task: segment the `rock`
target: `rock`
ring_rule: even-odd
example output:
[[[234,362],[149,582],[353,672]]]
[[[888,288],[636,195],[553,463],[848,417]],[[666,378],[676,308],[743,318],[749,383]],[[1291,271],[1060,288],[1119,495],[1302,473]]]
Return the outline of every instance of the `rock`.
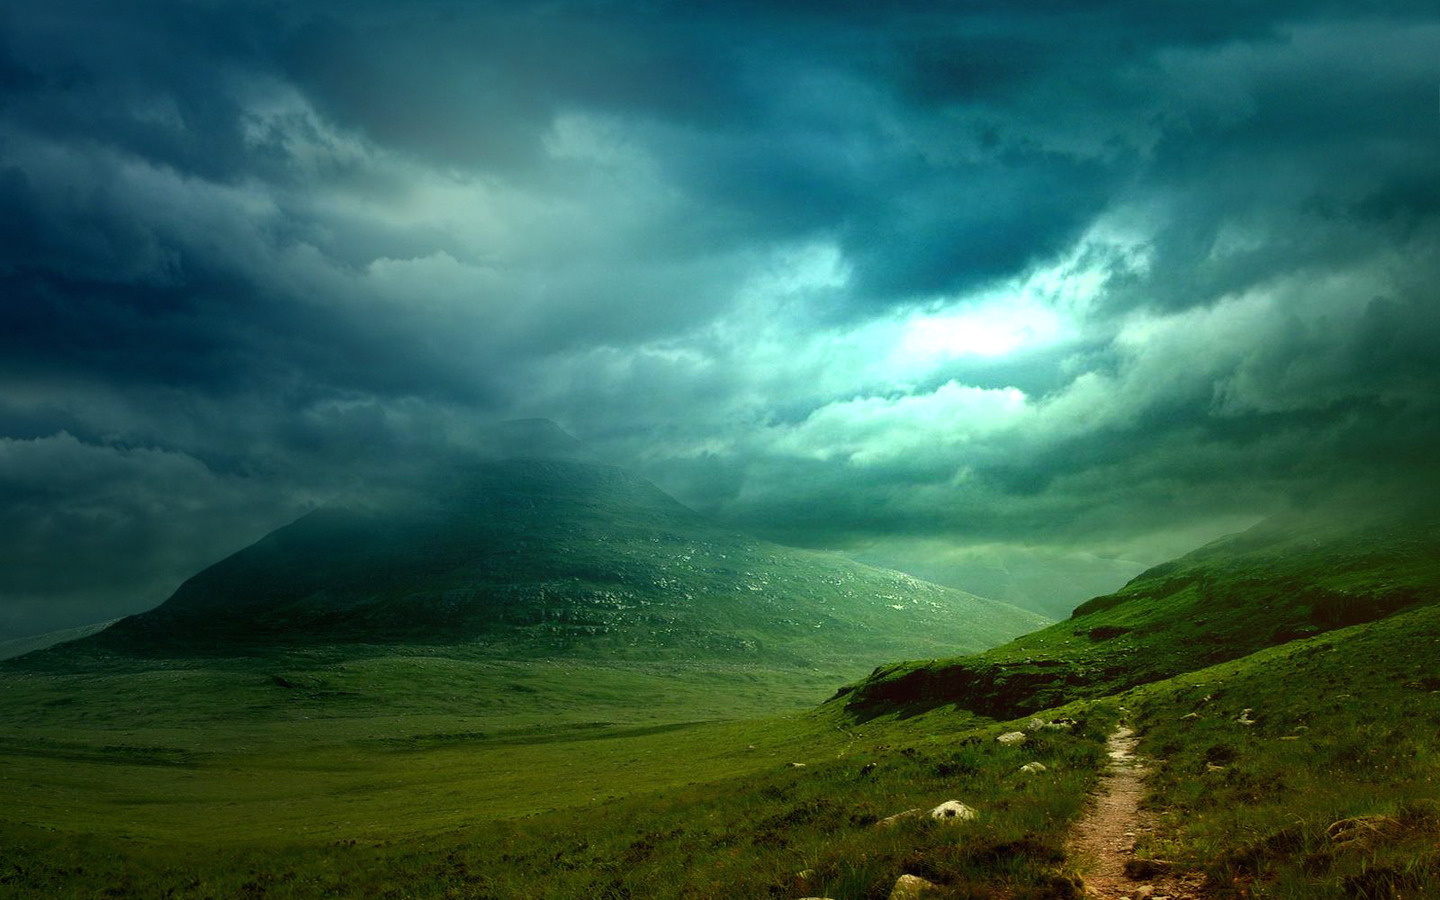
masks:
[[[889,900],[918,900],[937,889],[937,885],[917,876],[906,874],[898,878],[889,896]]]
[[[1027,740],[1027,736],[1021,731],[1014,731],[1002,734],[997,739],[998,742],[1005,745],[1017,745],[1022,744]]]
[[[974,819],[977,814],[972,808],[957,800],[949,800],[931,810],[929,814],[932,819],[949,822],[969,820]]]
[[[1172,863],[1166,860],[1133,858],[1125,862],[1124,869],[1125,875],[1129,878],[1136,881],[1146,881],[1168,872],[1172,867]]]
[[[788,764],[790,768],[794,769],[798,769],[805,768],[807,764],[796,762],[792,762]]]
[[[1253,708],[1245,708],[1235,720],[1238,723],[1247,726],[1251,726],[1256,724],[1256,720],[1252,717]]]
[[[917,817],[923,814],[922,810],[918,808],[912,808],[896,814],[883,818],[876,822],[874,827],[881,828],[893,827],[906,819]]]
[[[1030,762],[1023,765],[1019,771],[1023,774],[1037,774],[1047,771],[1047,767],[1039,762]]]
[[[1025,730],[1032,733],[1037,732],[1046,726],[1046,724],[1041,718],[1031,718],[1025,727]]]
[[[860,773],[863,776],[867,776],[874,772],[877,767],[876,763],[871,762],[866,764],[861,768]]]
[[[1207,763],[1206,768],[1207,772],[1222,772],[1226,770],[1226,766],[1219,765],[1212,763]]]
[[[1192,712],[1180,717],[1180,721],[1192,720],[1196,720],[1201,718],[1198,712]]]

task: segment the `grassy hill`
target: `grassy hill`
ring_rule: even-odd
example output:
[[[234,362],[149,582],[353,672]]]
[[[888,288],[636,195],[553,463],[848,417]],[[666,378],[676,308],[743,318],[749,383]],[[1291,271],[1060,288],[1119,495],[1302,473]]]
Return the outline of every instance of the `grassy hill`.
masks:
[[[454,466],[424,485],[314,512],[191,578],[164,604],[92,636],[0,664],[18,676],[8,684],[8,717],[97,733],[130,722],[256,722],[261,726],[303,716],[363,724],[380,717],[404,717],[414,729],[499,731],[572,723],[649,724],[767,714],[809,706],[885,657],[984,649],[1044,622],[1031,613],[831,555],[781,547],[726,530],[690,511],[649,483],[615,467],[568,459],[518,459]]]
[[[860,656],[875,658],[924,647],[978,649],[1030,629],[1044,620],[1015,608],[828,555],[780,547],[722,529],[682,506],[652,485],[616,467],[557,460],[513,460],[460,467],[396,499],[318,510],[193,577],[156,610],[127,619],[70,649],[99,650],[142,656],[267,653],[279,648],[357,645],[409,645],[498,654],[513,658],[588,657],[610,660],[747,659],[790,665],[831,665]]]
[[[1128,707],[1143,738],[1140,750],[1155,761],[1149,803],[1161,816],[1162,830],[1142,841],[1139,852],[1207,873],[1218,897],[1263,897],[1278,900],[1339,900],[1353,898],[1429,898],[1440,894],[1440,605],[1426,604],[1377,622],[1337,630],[1136,689],[1116,699]]]
[[[872,688],[927,666],[888,667],[869,685],[811,711],[739,721],[603,724],[585,718],[634,686],[633,664],[608,669],[599,661],[489,663],[365,645],[376,654],[323,663],[333,646],[292,650],[292,661],[314,653],[311,669],[274,671],[275,658],[211,660],[209,669],[158,655],[143,670],[12,668],[0,673],[7,730],[0,738],[0,892],[22,897],[257,897],[576,898],[885,897],[900,873],[920,874],[941,886],[934,897],[1077,900],[1077,861],[1065,856],[1064,837],[1103,765],[1103,736],[1124,716],[1139,732],[1153,768],[1148,801],[1160,827],[1139,834],[1139,855],[1205,874],[1214,899],[1341,900],[1440,896],[1440,604],[1433,603],[1434,531],[1422,518],[1382,523],[1272,522],[1156,569],[1066,621],[983,657],[927,665],[931,672],[1006,663],[1037,673],[1068,665],[1104,676],[1067,684],[1019,680],[1023,689],[1002,698],[1005,682],[982,682],[975,696],[938,693],[888,698]],[[1011,710],[1055,702],[1041,717],[1070,719],[1072,728],[1032,730],[1024,745],[1001,745],[995,737],[1029,723],[983,717],[970,707],[1000,708],[1000,696]],[[976,820],[946,825],[919,816],[886,829],[880,818],[955,798],[979,810]],[[1027,761],[1047,766],[1039,776],[1019,772]],[[761,702],[770,686],[749,682]]]
[[[1071,618],[976,656],[898,663],[879,668],[866,679],[843,690],[846,702],[856,713],[895,706],[953,703],[985,715],[1006,717],[1053,706],[1080,697],[1098,697],[1341,627],[1379,619],[1406,608],[1440,601],[1440,519],[1429,513],[1387,518],[1276,517],[1141,574],[1116,593],[1092,599],[1077,608]]]

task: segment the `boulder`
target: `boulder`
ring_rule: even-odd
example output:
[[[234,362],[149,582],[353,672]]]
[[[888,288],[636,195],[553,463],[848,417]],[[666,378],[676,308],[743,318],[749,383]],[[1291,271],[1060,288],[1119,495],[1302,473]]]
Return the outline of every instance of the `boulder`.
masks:
[[[806,767],[806,764],[798,762],[792,762],[788,764],[789,768],[796,769],[801,769]]]
[[[974,819],[977,815],[975,810],[957,800],[949,800],[931,810],[929,814],[932,819],[948,822],[956,822]]]
[[[1032,733],[1037,732],[1045,727],[1046,723],[1041,718],[1032,718],[1026,723],[1025,730]]]
[[[1019,771],[1023,774],[1038,774],[1047,771],[1047,767],[1039,762],[1030,762],[1023,765]]]
[[[1000,735],[997,739],[998,742],[1005,745],[1016,745],[1023,744],[1027,739],[1026,733],[1019,731],[1012,731]]]
[[[889,896],[889,900],[917,900],[937,890],[937,886],[931,882],[917,876],[906,874],[898,878]]]

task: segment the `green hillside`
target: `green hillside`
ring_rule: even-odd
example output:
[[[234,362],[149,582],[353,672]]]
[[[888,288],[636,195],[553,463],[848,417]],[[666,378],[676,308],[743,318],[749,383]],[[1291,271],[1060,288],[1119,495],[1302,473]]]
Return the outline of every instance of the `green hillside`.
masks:
[[[881,667],[863,681],[844,690],[845,702],[856,712],[893,706],[950,703],[987,715],[1005,717],[1042,709],[1079,697],[1097,697],[1349,625],[1380,619],[1405,608],[1440,601],[1440,520],[1428,513],[1388,518],[1279,516],[1244,532],[1217,540],[1183,557],[1144,572],[1118,592],[1082,603],[1069,619],[973,657],[899,663]]]
[[[0,764],[7,803],[0,806],[0,893],[22,897],[252,897],[579,898],[886,897],[900,874],[925,876],[936,899],[1079,900],[1082,861],[1068,857],[1065,840],[1104,764],[1103,740],[1121,718],[1137,730],[1151,768],[1146,805],[1158,819],[1137,834],[1137,856],[1201,877],[1212,900],[1397,900],[1440,896],[1440,604],[1433,603],[1434,531],[1423,518],[1340,525],[1276,520],[1151,571],[1068,621],[971,660],[889,667],[870,682],[813,711],[724,722],[677,722],[725,693],[755,713],[785,694],[774,670],[710,667],[710,681],[688,680],[673,662],[470,658],[407,645],[294,646],[281,655],[200,659],[57,650],[0,670]],[[957,798],[978,811],[976,819],[949,825],[918,816],[884,828],[881,818]],[[668,688],[676,697],[648,720],[606,725],[596,714],[640,715],[627,694],[661,698]],[[1067,666],[1104,675],[1072,683],[1020,679],[1013,694],[1003,676]],[[1049,704],[1043,728],[1025,716],[988,718],[973,712]],[[930,694],[885,694],[925,670]],[[1021,745],[996,740],[1013,729],[1028,733]],[[989,682],[950,669],[1002,675]],[[941,694],[960,683],[980,691]]]
[[[1160,814],[1161,829],[1141,842],[1138,852],[1206,873],[1217,898],[1257,897],[1278,900],[1345,900],[1349,898],[1427,898],[1440,896],[1440,610],[1440,605],[1429,604],[1376,622],[1333,631],[1137,689],[1117,699],[1129,708],[1142,737],[1141,751],[1155,761],[1148,804]]]
[[[45,673],[14,696],[35,705],[78,692],[73,714],[90,707],[80,681],[108,677],[111,692],[158,716],[206,716],[206,702],[243,718],[269,719],[280,709],[313,708],[316,715],[364,718],[378,708],[394,713],[484,716],[489,729],[552,721],[671,721],[762,713],[810,705],[883,658],[982,650],[1044,623],[1036,614],[832,555],[781,547],[731,532],[690,511],[651,484],[616,467],[569,460],[519,459],[457,466],[403,492],[318,510],[189,579],[163,605],[90,637],[0,664],[18,672]],[[96,720],[110,716],[103,703],[84,714]],[[182,693],[164,689],[178,679],[187,685]]]

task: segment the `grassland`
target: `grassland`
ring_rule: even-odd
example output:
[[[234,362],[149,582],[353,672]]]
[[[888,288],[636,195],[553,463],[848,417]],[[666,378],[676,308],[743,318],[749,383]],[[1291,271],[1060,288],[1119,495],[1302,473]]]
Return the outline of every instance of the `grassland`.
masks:
[[[1384,618],[1400,610],[1440,601],[1440,526],[1432,513],[1422,515],[1361,520],[1282,518],[1267,521],[1141,574],[1118,592],[1083,603],[1070,618],[975,656],[909,661],[884,666],[847,690],[847,702],[858,715],[899,705],[918,709],[950,702],[989,716],[1008,717],[1044,709],[1080,697],[1097,698],[1338,628]]]
[[[637,897],[882,896],[901,872],[921,873],[947,885],[948,896],[972,896],[1001,884],[1020,897],[1069,896],[1068,882],[1058,879],[1064,823],[1078,812],[1095,775],[1112,713],[1092,710],[1072,732],[1037,733],[1023,749],[997,744],[998,725],[955,711],[876,720],[857,730],[837,706],[751,720],[640,725],[552,724],[488,732],[474,729],[478,720],[344,715],[316,717],[294,710],[237,709],[231,720],[129,722],[123,709],[81,725],[86,713],[63,725],[37,710],[55,699],[32,684],[31,707],[0,743],[5,804],[0,815],[0,893],[30,897]],[[929,808],[949,799],[960,799],[982,812],[977,821],[948,826],[918,819],[886,830],[876,820],[913,807]],[[1050,767],[1043,776],[1021,775],[1018,767],[1035,759]],[[200,692],[190,702],[207,709],[211,700]]]
[[[695,666],[683,660],[498,659],[407,647],[294,648],[265,658],[150,658],[58,651],[0,670],[6,728],[0,742],[0,897],[782,898],[884,899],[898,874],[919,874],[941,885],[936,897],[1068,900],[1079,895],[1063,838],[1100,773],[1104,737],[1122,717],[1137,729],[1152,771],[1148,803],[1161,827],[1142,836],[1139,855],[1205,874],[1212,897],[1288,900],[1440,897],[1440,612],[1435,528],[1368,525],[1346,532],[1277,526],[1204,548],[1079,611],[1074,619],[975,658],[884,666],[863,686],[816,707],[828,685],[819,669]],[[945,825],[920,817],[877,828],[880,818],[955,798],[979,810],[976,820]],[[1043,705],[1043,718],[1070,717],[1072,730],[1037,730],[1019,747],[994,740]],[[1036,776],[1018,771],[1031,760],[1048,767]]]
[[[1339,630],[1136,690],[1125,700],[1143,733],[1142,751],[1157,760],[1150,799],[1166,825],[1159,838],[1141,851],[1208,872],[1217,897],[1260,897],[1293,900],[1440,897],[1440,608],[1430,605],[1380,622]]]

